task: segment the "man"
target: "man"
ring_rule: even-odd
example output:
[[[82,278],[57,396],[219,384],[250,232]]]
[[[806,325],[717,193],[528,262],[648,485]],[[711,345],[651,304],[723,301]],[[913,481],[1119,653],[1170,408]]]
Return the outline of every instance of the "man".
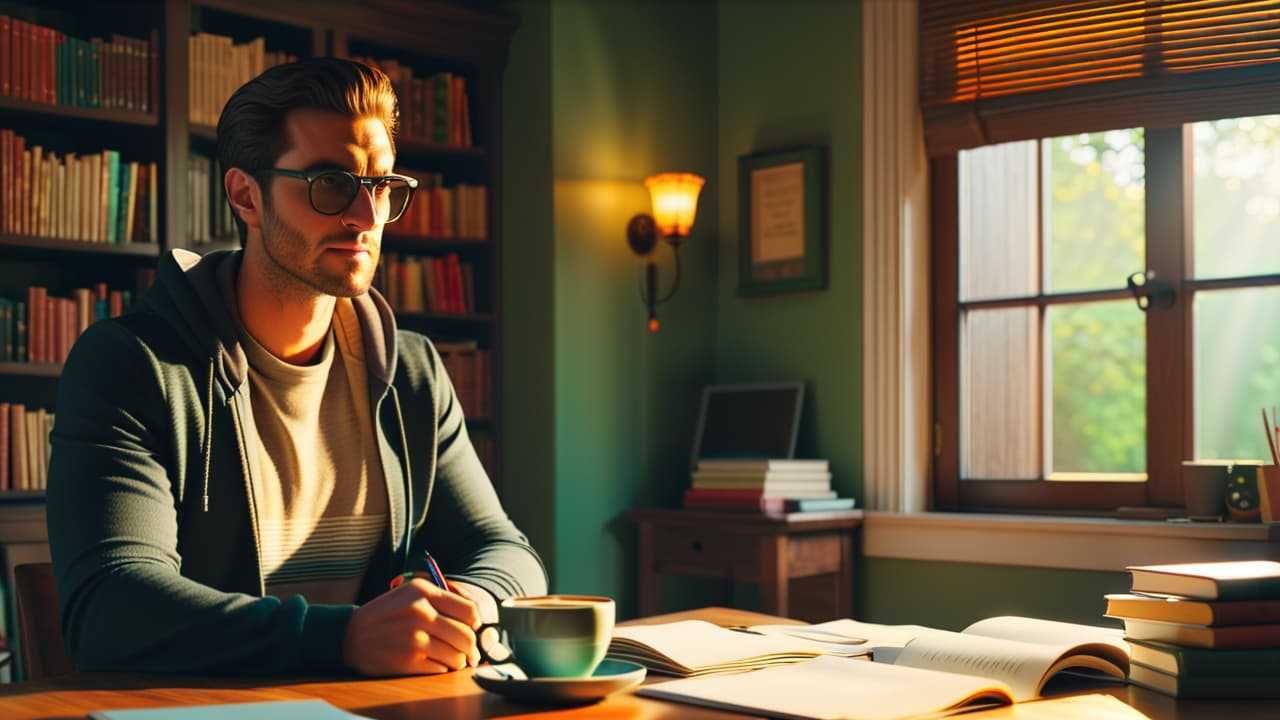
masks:
[[[350,670],[370,675],[446,672],[478,661],[474,630],[496,616],[496,602],[503,597],[545,593],[547,579],[538,556],[503,511],[467,436],[463,414],[437,353],[422,335],[396,330],[390,306],[371,288],[384,224],[399,219],[412,197],[412,180],[393,174],[397,101],[385,74],[357,62],[319,57],[270,69],[231,96],[218,123],[218,152],[244,249],[205,256],[178,250],[161,260],[155,286],[129,315],[93,325],[75,346],[61,376],[47,498],[49,532],[67,646],[78,669],[160,672],[307,673]],[[404,572],[422,571],[429,550],[448,576],[447,590],[418,575],[388,591],[389,581]]]

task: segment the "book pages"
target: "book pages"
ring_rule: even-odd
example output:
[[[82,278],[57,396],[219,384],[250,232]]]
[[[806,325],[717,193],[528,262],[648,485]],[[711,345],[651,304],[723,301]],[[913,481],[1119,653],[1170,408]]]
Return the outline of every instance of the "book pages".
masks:
[[[886,720],[948,714],[988,704],[1007,704],[1013,701],[1009,688],[1001,683],[976,677],[828,656],[823,656],[806,662],[743,673],[672,681],[640,687],[635,693],[645,696],[716,708],[797,720]]]
[[[933,633],[916,639],[906,645],[896,659],[895,664],[998,679],[1011,687],[1015,700],[1020,702],[1038,697],[1045,682],[1056,673],[1068,668],[1080,668],[1098,671],[1123,680],[1126,670],[1094,655],[1074,653],[1077,646],[1066,644],[1050,645],[961,633]]]
[[[1133,707],[1110,695],[1088,694],[1053,698],[978,711],[964,716],[964,720],[1149,720],[1148,716]]]
[[[730,630],[705,621],[688,620],[678,622],[652,625],[617,627],[608,651],[608,657],[640,663],[654,671],[685,677],[737,670],[746,670],[772,665],[791,663],[826,654],[852,656],[868,654],[869,647],[859,644],[834,647],[808,639],[783,635],[768,635]]]

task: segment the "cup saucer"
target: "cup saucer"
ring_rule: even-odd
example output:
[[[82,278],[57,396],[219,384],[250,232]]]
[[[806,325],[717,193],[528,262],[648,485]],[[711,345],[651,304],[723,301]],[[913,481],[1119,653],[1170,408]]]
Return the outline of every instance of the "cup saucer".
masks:
[[[586,678],[526,678],[514,663],[480,666],[473,671],[473,680],[484,689],[501,695],[515,702],[530,704],[553,705],[585,704],[599,700],[612,693],[638,685],[645,677],[646,671],[643,666],[630,662],[604,659],[591,676]]]

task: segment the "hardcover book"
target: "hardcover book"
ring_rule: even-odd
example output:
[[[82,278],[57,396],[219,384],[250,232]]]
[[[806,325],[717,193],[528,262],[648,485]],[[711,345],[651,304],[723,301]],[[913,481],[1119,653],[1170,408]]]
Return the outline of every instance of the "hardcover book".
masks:
[[[1274,676],[1251,675],[1247,676],[1199,676],[1173,675],[1135,663],[1130,670],[1130,679],[1133,684],[1179,698],[1213,698],[1234,699],[1257,698],[1280,698],[1280,684]]]
[[[1265,560],[1237,561],[1134,566],[1127,568],[1132,576],[1131,589],[1136,592],[1217,600],[1280,599],[1280,562]]]
[[[1237,649],[1258,648],[1280,648],[1280,624],[1215,626],[1196,625],[1126,618],[1124,622],[1126,638],[1133,640],[1151,640],[1201,648]]]
[[[1245,676],[1259,675],[1275,678],[1280,677],[1280,648],[1254,649],[1212,649],[1188,647],[1156,641],[1129,639],[1132,661],[1171,675],[1208,676],[1228,675]]]
[[[1107,617],[1142,619],[1210,626],[1217,625],[1238,625],[1275,623],[1280,622],[1280,600],[1258,600],[1214,601],[1131,594],[1107,594]]]

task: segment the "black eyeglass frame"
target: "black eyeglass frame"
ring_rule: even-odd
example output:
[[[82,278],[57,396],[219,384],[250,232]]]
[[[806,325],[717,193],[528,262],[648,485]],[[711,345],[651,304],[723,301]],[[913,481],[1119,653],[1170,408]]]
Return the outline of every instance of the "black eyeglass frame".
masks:
[[[355,200],[361,188],[368,188],[372,198],[375,186],[388,180],[400,180],[408,183],[408,195],[403,206],[398,213],[381,222],[385,224],[390,224],[402,218],[410,205],[419,182],[416,178],[398,174],[374,176],[360,176],[348,171],[330,168],[307,171],[292,170],[277,168],[266,168],[257,172],[261,175],[278,175],[306,181],[308,186],[308,201],[314,211],[325,216],[337,216],[345,212]],[[333,212],[325,212],[316,207],[313,197],[313,182],[320,176],[334,174],[343,175],[353,180],[355,189],[340,209]]]

